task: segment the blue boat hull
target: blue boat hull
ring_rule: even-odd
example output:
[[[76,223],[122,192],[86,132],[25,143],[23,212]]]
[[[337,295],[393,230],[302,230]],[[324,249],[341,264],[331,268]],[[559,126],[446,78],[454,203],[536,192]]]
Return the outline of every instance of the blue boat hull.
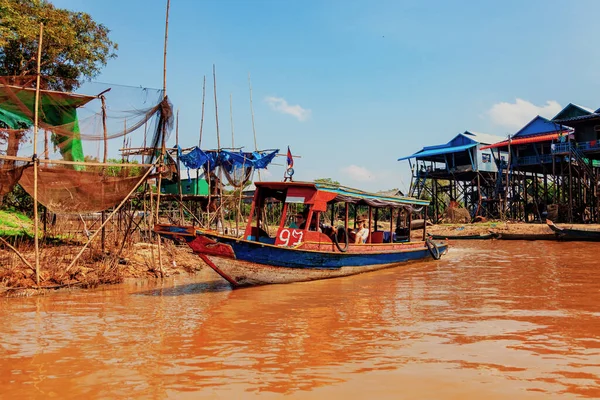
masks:
[[[185,240],[192,250],[213,269],[235,287],[316,280],[352,275],[364,272],[394,267],[413,261],[432,258],[432,251],[422,242],[401,244],[365,245],[354,247],[349,252],[325,251],[318,249],[305,249],[277,246],[198,231],[176,232],[180,228],[172,226],[162,226],[157,232],[165,237],[172,238],[178,237]],[[435,246],[440,255],[447,251],[447,243],[436,243]]]

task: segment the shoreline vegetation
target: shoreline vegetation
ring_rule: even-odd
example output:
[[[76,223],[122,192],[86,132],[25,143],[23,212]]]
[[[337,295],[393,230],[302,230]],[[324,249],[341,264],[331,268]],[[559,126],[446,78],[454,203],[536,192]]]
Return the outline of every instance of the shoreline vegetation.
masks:
[[[94,288],[102,285],[122,283],[125,278],[154,279],[185,273],[194,274],[205,267],[202,261],[185,245],[177,245],[168,241],[161,241],[162,259],[162,268],[159,261],[157,244],[129,241],[126,246],[116,246],[111,250],[102,252],[99,243],[93,243],[85,252],[79,261],[69,269],[69,265],[85,241],[67,237],[59,237],[45,238],[42,242],[40,257],[41,272],[40,287],[36,286],[35,271],[31,266],[35,256],[33,241],[32,221],[23,214],[0,211],[0,296],[16,297],[43,294],[50,290],[65,288]],[[454,237],[458,236],[485,235],[490,233],[533,234],[547,234],[552,232],[545,223],[516,223],[497,221],[488,221],[477,223],[449,223],[428,226],[427,232],[433,235]],[[583,225],[561,224],[565,226],[591,230],[600,230],[600,225]],[[25,263],[9,246],[14,246],[30,264]],[[412,231],[413,238],[418,239],[422,234],[421,229]]]

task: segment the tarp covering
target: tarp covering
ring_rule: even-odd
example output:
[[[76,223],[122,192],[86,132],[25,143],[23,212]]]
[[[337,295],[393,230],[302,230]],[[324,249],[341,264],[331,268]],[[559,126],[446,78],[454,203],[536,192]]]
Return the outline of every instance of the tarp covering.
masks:
[[[412,158],[423,158],[438,155],[448,154],[460,152],[464,151],[477,146],[477,143],[472,143],[467,145],[442,147],[438,148],[429,150],[423,150],[412,155],[398,159],[398,161],[404,160]]]
[[[52,91],[41,90],[39,98],[40,109],[39,118],[39,127],[53,132],[52,141],[58,147],[65,160],[74,161],[84,161],[83,151],[81,141],[76,109],[84,105],[97,97]],[[2,84],[0,84],[0,120],[13,129],[22,129],[25,122],[29,128],[33,123],[34,117],[36,90],[31,88]],[[14,128],[15,123],[22,125]]]
[[[352,203],[361,204],[365,204],[376,207],[381,207],[385,206],[396,207],[410,205],[426,206],[430,204],[430,200],[422,200],[414,198],[401,196],[384,196],[341,186],[334,186],[327,184],[315,183],[316,188],[320,191],[325,191],[337,194],[336,200]]]
[[[180,161],[189,169],[194,169],[205,168],[211,171],[218,167],[222,167],[229,171],[236,167],[250,167],[256,169],[264,169],[271,163],[274,157],[278,154],[279,150],[268,150],[264,152],[238,152],[226,150],[214,150],[204,151],[197,147],[195,147],[184,154],[181,148],[178,146],[179,157]]]
[[[33,123],[29,119],[25,118],[18,114],[10,112],[10,111],[2,109],[2,105],[0,105],[0,128],[4,127],[15,130],[18,129],[29,129]]]
[[[222,150],[212,150],[204,151],[197,147],[192,148],[184,154],[181,148],[177,148],[179,159],[188,170],[189,177],[189,169],[202,169],[209,174],[219,167],[224,174],[227,180],[230,184],[236,187],[240,187],[247,183],[250,179],[254,170],[267,168],[279,151],[278,149],[272,150],[249,152]]]
[[[510,145],[517,145],[521,144],[534,143],[555,140],[559,138],[560,134],[558,133],[554,133],[552,134],[540,135],[514,139],[510,140]],[[481,150],[489,149],[491,148],[506,147],[509,145],[509,141],[507,140],[501,142],[486,146],[482,147]]]

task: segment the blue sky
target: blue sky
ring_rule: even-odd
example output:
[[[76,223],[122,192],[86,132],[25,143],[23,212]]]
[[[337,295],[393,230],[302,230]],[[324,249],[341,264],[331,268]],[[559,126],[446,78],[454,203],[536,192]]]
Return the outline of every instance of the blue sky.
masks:
[[[182,147],[198,144],[203,75],[208,80],[203,148],[216,148],[216,139],[211,66],[216,65],[221,146],[231,146],[229,100],[232,95],[236,146],[254,147],[249,100],[248,74],[251,74],[258,148],[279,148],[283,154],[289,144],[295,159],[296,180],[331,178],[349,186],[374,191],[395,188],[406,190],[411,180],[407,161],[395,161],[428,145],[444,143],[465,129],[503,136],[514,133],[538,114],[551,117],[570,102],[596,109],[600,106],[600,53],[594,50],[596,38],[600,37],[599,2],[594,0],[467,1],[287,1],[171,0],[167,68],[167,93],[180,115],[180,140]],[[119,44],[118,58],[110,61],[97,80],[110,83],[157,88],[162,87],[164,25],[166,1],[133,0],[117,1],[53,0],[55,6],[86,12],[111,30],[111,39]],[[284,168],[284,157],[279,157],[262,180],[281,180]]]

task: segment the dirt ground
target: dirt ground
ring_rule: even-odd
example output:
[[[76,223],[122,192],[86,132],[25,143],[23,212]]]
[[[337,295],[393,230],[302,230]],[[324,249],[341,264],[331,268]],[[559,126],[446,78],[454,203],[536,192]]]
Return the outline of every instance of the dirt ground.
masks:
[[[0,248],[0,296],[27,296],[42,293],[46,290],[70,287],[77,288],[91,288],[106,284],[120,283],[126,278],[157,278],[185,273],[195,273],[204,267],[203,262],[185,245],[177,245],[163,240],[161,250],[162,267],[159,261],[157,244],[135,243],[118,256],[109,253],[103,254],[95,248],[85,250],[84,255],[69,269],[70,264],[82,247],[81,245],[63,244],[42,247],[40,251],[40,285],[41,291],[37,290],[36,277],[34,265],[35,255],[32,246],[19,247],[19,251],[28,262],[27,264],[13,251],[4,247]]]
[[[484,235],[490,233],[530,234],[549,234],[554,232],[544,223],[533,223],[503,222],[500,221],[496,222],[491,222],[467,224],[441,224],[430,226],[426,229],[430,234],[437,235],[461,236],[478,235]],[[600,225],[594,224],[557,224],[558,226],[578,229],[593,230],[600,230]]]

